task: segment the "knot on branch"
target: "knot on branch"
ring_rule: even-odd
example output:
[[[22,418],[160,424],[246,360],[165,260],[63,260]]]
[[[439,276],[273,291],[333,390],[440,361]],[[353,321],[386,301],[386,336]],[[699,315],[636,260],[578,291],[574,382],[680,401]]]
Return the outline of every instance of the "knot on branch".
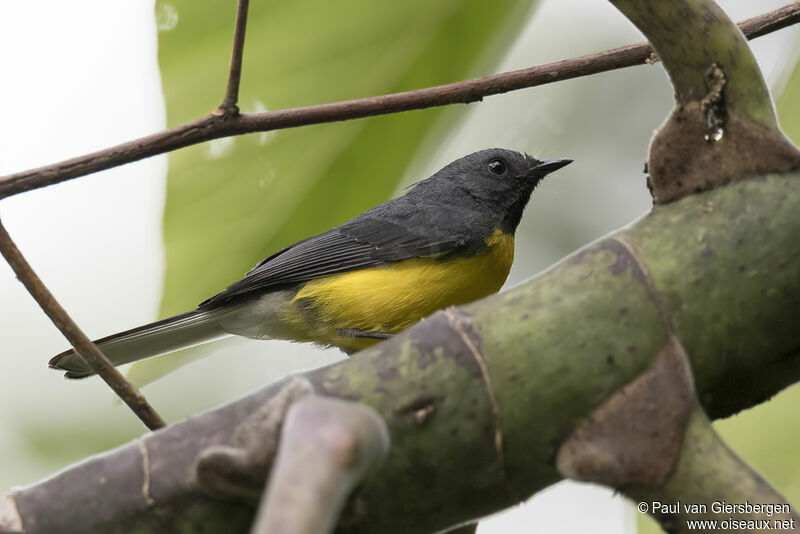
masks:
[[[715,62],[706,70],[705,74],[706,86],[708,91],[701,101],[701,109],[705,118],[706,133],[704,137],[705,141],[709,142],[713,142],[721,140],[724,134],[725,118],[725,103],[723,91],[725,87],[726,81],[725,73],[719,64]]]
[[[223,119],[230,119],[239,117],[241,115],[240,110],[237,104],[233,103],[223,103],[211,112],[211,116],[219,117]]]
[[[739,180],[775,172],[784,173],[800,170],[800,152],[779,130],[768,128],[726,110],[724,99],[724,77],[718,79],[715,69],[710,90],[703,99],[677,107],[653,139],[650,150],[648,185],[655,204],[669,203],[689,195],[716,188]]]

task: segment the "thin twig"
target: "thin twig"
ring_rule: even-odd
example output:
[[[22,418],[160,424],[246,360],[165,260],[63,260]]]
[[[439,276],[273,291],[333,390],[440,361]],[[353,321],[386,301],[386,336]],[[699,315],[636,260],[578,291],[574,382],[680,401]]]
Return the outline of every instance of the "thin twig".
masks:
[[[239,109],[237,104],[238,100],[246,26],[248,15],[249,0],[239,0],[236,19],[232,54],[226,92],[224,99],[218,108],[218,112],[224,115],[230,115],[235,116],[239,114]]]
[[[655,53],[648,43],[639,43],[610,50],[530,68],[413,91],[277,111],[229,116],[213,114],[183,125],[106,149],[51,165],[0,177],[0,199],[26,191],[32,190],[220,137],[346,120],[461,103],[480,101],[483,97],[655,61]],[[800,1],[742,22],[740,26],[749,38],[761,36],[800,21]]]
[[[750,18],[738,23],[739,28],[748,39],[754,39],[800,22],[800,9],[796,1],[793,3],[755,17]]]
[[[150,405],[138,389],[134,386],[116,369],[70,317],[37,275],[17,247],[0,221],[0,252],[7,261],[18,278],[56,326],[93,369],[134,412],[151,431],[166,426],[165,422]]]

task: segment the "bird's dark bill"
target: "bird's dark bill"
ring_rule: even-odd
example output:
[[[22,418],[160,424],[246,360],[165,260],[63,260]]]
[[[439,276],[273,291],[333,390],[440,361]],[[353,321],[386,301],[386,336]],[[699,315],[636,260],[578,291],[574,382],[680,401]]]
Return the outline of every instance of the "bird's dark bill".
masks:
[[[562,158],[557,159],[552,159],[544,161],[538,165],[533,169],[537,175],[542,175],[547,174],[555,171],[562,168],[567,165],[573,162],[573,159]]]

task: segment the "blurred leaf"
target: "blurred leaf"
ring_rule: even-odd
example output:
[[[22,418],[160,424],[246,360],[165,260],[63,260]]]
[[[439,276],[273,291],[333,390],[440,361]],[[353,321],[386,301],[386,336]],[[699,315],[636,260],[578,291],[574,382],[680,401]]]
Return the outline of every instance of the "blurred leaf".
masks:
[[[455,110],[431,110],[219,140],[170,153],[164,225],[167,270],[161,313],[166,317],[186,310],[240,278],[253,264],[282,247],[336,225],[391,197],[413,156],[430,152],[446,129],[467,109],[463,106]],[[244,56],[240,107],[244,112],[286,108],[420,88],[486,74],[519,33],[534,0],[501,0],[493,3],[476,0],[413,0],[406,2],[376,2],[369,0],[346,0],[338,2],[286,2],[255,0],[251,2]],[[170,127],[209,113],[222,100],[232,41],[235,2],[198,3],[187,0],[159,0],[156,7],[159,24],[159,57]],[[146,382],[167,371],[153,360],[132,367],[133,375]],[[176,358],[168,367],[180,366]]]
[[[793,70],[790,77],[785,86],[783,92],[778,100],[778,113],[781,125],[784,131],[788,136],[796,145],[800,145],[800,61],[798,61]]]
[[[161,311],[166,316],[187,310],[237,279],[262,258],[288,244],[339,224],[390,197],[414,154],[436,142],[429,135],[441,109],[226,139],[171,153],[164,227],[168,271]],[[531,1],[507,0],[495,2],[452,0],[393,2],[348,0],[339,2],[298,2],[252,1],[250,8],[240,102],[243,111],[285,108],[412,89],[484,74],[520,30]],[[161,19],[165,10],[178,17],[174,29],[160,32],[160,58],[169,125],[175,125],[210,112],[222,98],[230,53],[235,2],[198,3],[187,0],[173,0],[157,5]]]

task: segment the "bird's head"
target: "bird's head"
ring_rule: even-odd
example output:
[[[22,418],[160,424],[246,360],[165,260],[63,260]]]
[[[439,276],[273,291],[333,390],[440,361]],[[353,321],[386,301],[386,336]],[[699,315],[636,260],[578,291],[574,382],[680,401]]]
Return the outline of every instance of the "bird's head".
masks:
[[[433,189],[441,202],[459,202],[472,203],[474,208],[488,213],[499,225],[504,232],[513,233],[519,223],[524,209],[535,187],[546,175],[571,163],[572,159],[556,159],[540,160],[527,154],[505,149],[494,148],[479,151],[460,158],[447,165],[423,183],[428,182],[426,189]]]

